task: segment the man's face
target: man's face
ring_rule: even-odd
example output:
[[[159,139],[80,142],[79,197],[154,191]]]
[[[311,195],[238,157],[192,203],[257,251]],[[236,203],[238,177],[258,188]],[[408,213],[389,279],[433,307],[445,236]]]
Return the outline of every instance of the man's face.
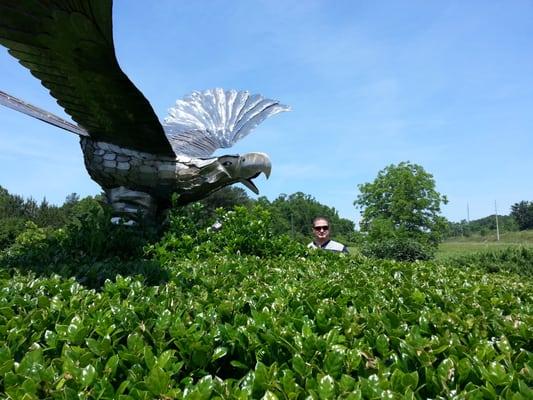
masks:
[[[314,235],[318,242],[324,242],[328,240],[330,235],[329,226],[329,225],[328,221],[321,219],[319,219],[314,222],[313,227],[313,231]]]

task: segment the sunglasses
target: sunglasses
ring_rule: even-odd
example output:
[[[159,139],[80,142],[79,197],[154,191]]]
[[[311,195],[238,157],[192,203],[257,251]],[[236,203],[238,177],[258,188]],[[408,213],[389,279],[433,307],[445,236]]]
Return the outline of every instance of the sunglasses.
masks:
[[[327,231],[329,230],[329,226],[315,226],[312,228],[316,231]]]

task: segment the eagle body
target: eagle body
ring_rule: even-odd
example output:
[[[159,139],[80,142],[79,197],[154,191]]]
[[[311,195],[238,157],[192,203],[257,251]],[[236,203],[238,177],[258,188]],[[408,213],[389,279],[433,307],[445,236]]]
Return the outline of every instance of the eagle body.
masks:
[[[45,86],[76,123],[66,121],[48,112],[0,91],[0,104],[4,105],[79,135],[86,168],[91,178],[102,187],[117,215],[135,219],[141,214],[152,217],[168,208],[173,194],[178,194],[178,204],[185,204],[198,200],[223,187],[239,182],[258,194],[252,180],[263,172],[268,178],[271,168],[270,160],[265,153],[252,153],[214,157],[213,153],[220,148],[228,148],[247,135],[265,118],[290,109],[277,101],[244,91],[216,89],[196,91],[176,102],[163,122],[159,122],[149,102],[122,71],[115,56],[112,32],[112,0],[0,0],[0,43]]]
[[[185,204],[198,200],[223,187],[236,182],[242,182],[254,192],[259,193],[251,179],[261,172],[270,175],[270,161],[267,155],[260,153],[249,153],[244,156],[228,156],[208,158],[199,158],[180,155],[173,157],[164,156],[128,149],[109,143],[94,141],[86,137],[81,137],[80,142],[84,157],[85,166],[91,178],[101,185],[117,215],[135,218],[139,213],[152,217],[159,211],[164,210],[170,206],[170,200],[173,194],[178,194],[178,204]]]
[[[201,160],[182,155],[174,157],[161,156],[129,149],[108,143],[93,141],[87,138],[80,138],[86,168],[91,178],[104,187],[110,188],[122,186],[149,193],[157,199],[167,198],[175,192],[185,192],[201,185],[205,180],[216,179],[221,172],[209,178],[200,174],[200,171],[216,171],[217,158]]]

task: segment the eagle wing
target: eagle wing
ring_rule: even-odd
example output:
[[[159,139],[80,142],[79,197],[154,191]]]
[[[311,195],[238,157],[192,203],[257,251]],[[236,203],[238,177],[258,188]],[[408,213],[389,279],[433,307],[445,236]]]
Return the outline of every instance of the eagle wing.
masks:
[[[162,127],[148,101],[129,79],[121,69],[115,55],[112,32],[112,0],[0,0],[0,43],[9,49],[11,54],[49,89],[51,94],[72,118],[87,131],[92,139],[111,143],[127,148],[163,155],[173,156],[174,154]]]
[[[169,109],[169,114],[165,119],[163,125],[167,136],[175,153],[196,157],[209,157],[217,148],[227,148],[250,133],[256,126],[268,117],[283,111],[289,111],[289,107],[281,104],[275,100],[267,99],[257,94],[251,95],[246,91],[212,89],[200,92],[196,91],[187,97],[177,101],[175,106]]]

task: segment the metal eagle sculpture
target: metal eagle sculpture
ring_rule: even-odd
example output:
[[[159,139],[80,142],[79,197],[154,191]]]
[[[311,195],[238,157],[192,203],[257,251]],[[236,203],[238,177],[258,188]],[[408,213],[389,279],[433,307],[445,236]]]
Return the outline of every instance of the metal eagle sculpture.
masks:
[[[230,147],[266,118],[289,108],[276,101],[242,91],[215,89],[196,92],[177,102],[163,122],[159,122],[151,105],[120,68],[115,54],[112,31],[112,0],[0,0],[0,43],[48,89],[52,95],[77,124],[72,123],[0,91],[0,104],[4,105],[79,135],[86,167],[92,179],[102,187],[116,215],[135,220],[140,214],[152,219],[170,206],[172,194],[178,193],[178,204],[185,204],[198,200],[223,187],[240,182],[257,194],[258,190],[252,180],[262,172],[269,178],[271,167],[270,159],[263,153],[210,157],[216,149]]]

